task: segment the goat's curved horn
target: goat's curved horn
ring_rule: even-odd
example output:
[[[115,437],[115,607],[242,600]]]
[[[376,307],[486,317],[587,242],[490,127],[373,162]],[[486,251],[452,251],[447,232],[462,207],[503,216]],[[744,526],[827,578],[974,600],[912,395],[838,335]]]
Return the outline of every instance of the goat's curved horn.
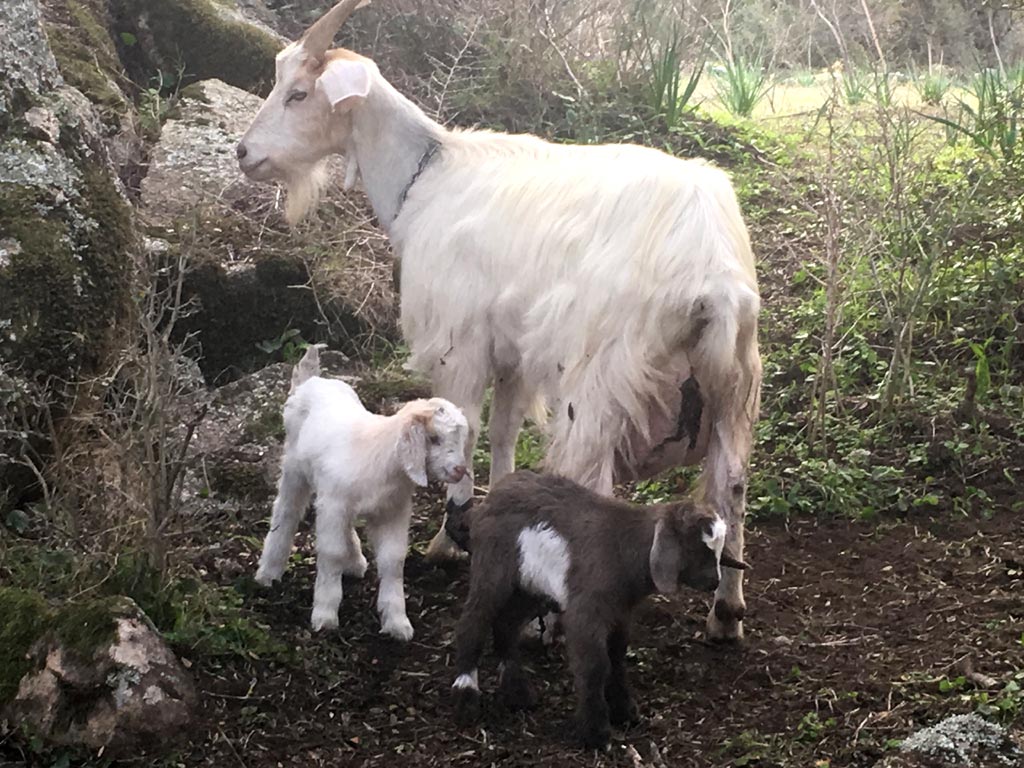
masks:
[[[320,58],[331,47],[334,37],[354,10],[366,4],[371,0],[341,0],[312,25],[306,31],[301,40],[302,45],[308,54],[314,58]]]
[[[726,552],[723,552],[720,557],[720,565],[729,568],[741,570],[746,570],[750,567],[744,562],[739,560]]]

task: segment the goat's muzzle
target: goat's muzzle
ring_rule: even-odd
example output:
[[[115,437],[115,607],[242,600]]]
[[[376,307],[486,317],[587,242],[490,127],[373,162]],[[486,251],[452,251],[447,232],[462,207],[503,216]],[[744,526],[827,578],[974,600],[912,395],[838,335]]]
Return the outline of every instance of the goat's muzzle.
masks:
[[[246,157],[247,153],[247,149],[244,144],[245,143],[240,142],[236,147],[236,158],[240,161]]]
[[[447,482],[452,483],[456,483],[462,480],[467,474],[467,470],[465,466],[460,465],[451,470],[446,473],[447,477],[446,478]]]

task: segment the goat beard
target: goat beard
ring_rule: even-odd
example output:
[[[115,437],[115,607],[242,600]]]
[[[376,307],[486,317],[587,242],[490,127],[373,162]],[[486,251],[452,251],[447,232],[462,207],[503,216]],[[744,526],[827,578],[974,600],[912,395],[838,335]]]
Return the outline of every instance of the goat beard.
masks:
[[[327,162],[322,161],[312,166],[309,170],[289,177],[285,183],[287,193],[285,207],[285,217],[289,225],[294,225],[301,221],[318,203],[328,180]]]

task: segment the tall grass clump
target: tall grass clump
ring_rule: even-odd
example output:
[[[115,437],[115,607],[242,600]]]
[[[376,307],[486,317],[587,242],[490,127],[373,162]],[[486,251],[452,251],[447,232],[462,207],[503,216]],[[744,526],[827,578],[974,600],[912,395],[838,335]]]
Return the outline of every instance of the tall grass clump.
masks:
[[[686,111],[704,71],[705,61],[702,55],[692,69],[684,84],[682,77],[682,66],[679,39],[674,30],[668,40],[664,44],[654,45],[648,37],[646,41],[646,68],[649,103],[653,113],[664,118],[666,125],[671,128],[678,125],[681,116]]]
[[[630,39],[626,44],[626,50],[634,56],[639,65],[640,80],[649,110],[653,116],[662,118],[668,128],[677,127],[683,115],[689,107],[704,71],[706,60],[706,46],[702,46],[695,60],[688,62],[684,60],[684,37],[676,21],[668,25],[666,33],[660,34],[651,31],[652,25],[649,21],[645,11],[641,10],[638,15],[639,37]],[[683,73],[689,63],[689,75],[684,79]]]
[[[966,87],[967,95],[957,99],[956,115],[934,116],[930,118],[946,127],[947,142],[954,146],[961,137],[966,137],[977,147],[991,155],[1008,163],[1018,159],[1022,142],[1020,134],[1024,115],[1024,63],[1003,71],[998,69],[986,69],[977,74]]]
[[[758,103],[766,96],[771,87],[771,78],[761,58],[747,58],[741,55],[735,55],[726,59],[722,68],[716,72],[715,90],[721,102],[732,115],[739,117],[750,117]]]
[[[932,106],[937,106],[941,104],[952,86],[952,79],[938,71],[931,70],[922,76],[915,78],[914,83],[920,97],[925,104]]]

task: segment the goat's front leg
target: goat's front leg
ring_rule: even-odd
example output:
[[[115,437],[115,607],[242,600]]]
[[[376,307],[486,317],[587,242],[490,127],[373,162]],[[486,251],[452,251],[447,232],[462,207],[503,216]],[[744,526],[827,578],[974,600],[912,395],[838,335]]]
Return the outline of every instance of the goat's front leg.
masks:
[[[296,531],[309,503],[311,492],[308,482],[300,472],[286,463],[283,467],[277,494],[273,506],[270,529],[265,539],[259,565],[255,579],[261,585],[268,586],[274,581],[280,578],[285,571]]]
[[[348,513],[341,501],[328,492],[318,496],[316,503],[316,562],[317,574],[314,589],[314,597],[311,624],[314,631],[338,628],[338,612],[343,596],[342,578],[346,563],[351,562],[349,530],[351,526]]]
[[[446,382],[435,382],[435,393],[453,403],[463,411],[469,426],[469,434],[466,441],[465,465],[468,472],[458,483],[447,484],[446,510],[466,505],[472,503],[474,484],[473,455],[480,429],[482,404],[485,381],[475,381],[473,387],[459,386]],[[465,552],[454,542],[445,530],[448,515],[446,511],[440,529],[431,541],[424,555],[428,561],[435,562],[458,559],[465,556]]]
[[[574,676],[574,681],[577,698],[577,710],[576,719],[579,736],[586,748],[603,748],[607,745],[610,735],[609,710],[605,695],[610,668],[607,640],[609,633],[597,611],[571,610],[565,614],[565,634],[570,663]]]
[[[453,684],[456,721],[462,725],[470,725],[478,720],[480,712],[479,662],[483,653],[487,631],[511,596],[515,573],[514,555],[505,552],[506,557],[490,557],[486,563],[478,556],[473,558],[471,564],[470,591],[455,631],[455,664],[457,676]],[[495,639],[496,644],[500,641],[496,632]]]
[[[401,641],[409,641],[413,635],[413,628],[407,616],[403,580],[404,564],[408,548],[408,533],[412,510],[411,500],[408,500],[397,513],[373,520],[368,525],[371,542],[374,549],[379,578],[379,586],[377,606],[382,624],[381,632]]]
[[[605,699],[608,705],[610,722],[615,725],[630,725],[639,722],[638,710],[631,696],[626,679],[626,656],[628,648],[628,627],[624,624],[618,624],[608,636],[608,652],[610,664],[610,672],[605,691]]]

